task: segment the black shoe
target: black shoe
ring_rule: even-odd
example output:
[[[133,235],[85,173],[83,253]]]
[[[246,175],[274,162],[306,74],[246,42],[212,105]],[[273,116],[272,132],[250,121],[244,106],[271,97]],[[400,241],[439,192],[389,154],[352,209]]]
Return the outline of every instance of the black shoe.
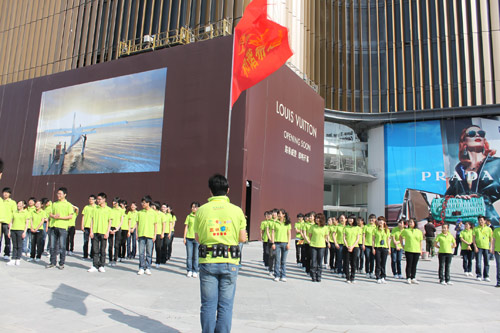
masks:
[[[317,282],[321,282],[321,278],[317,278],[316,280]]]
[[[50,264],[48,264],[44,267],[47,269],[53,268],[57,266]]]
[[[64,269],[64,265],[60,265],[57,267],[59,270],[63,270]]]

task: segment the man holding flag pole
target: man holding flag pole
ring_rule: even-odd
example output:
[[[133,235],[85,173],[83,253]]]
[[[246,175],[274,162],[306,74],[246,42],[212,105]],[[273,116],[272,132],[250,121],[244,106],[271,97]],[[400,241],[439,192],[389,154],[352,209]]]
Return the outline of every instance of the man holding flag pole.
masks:
[[[199,242],[200,280],[201,307],[200,312],[200,320],[203,332],[231,332],[232,314],[240,254],[238,244],[246,239],[246,221],[243,213],[240,208],[230,204],[227,195],[229,188],[227,180],[232,107],[242,92],[259,82],[281,67],[292,54],[288,42],[288,29],[267,19],[267,0],[253,0],[246,8],[242,18],[235,28],[233,44],[231,90],[229,108],[225,172],[225,177],[217,174],[209,179],[209,186],[213,196],[208,203],[200,208],[194,223],[194,229]],[[214,232],[223,224],[224,232]]]

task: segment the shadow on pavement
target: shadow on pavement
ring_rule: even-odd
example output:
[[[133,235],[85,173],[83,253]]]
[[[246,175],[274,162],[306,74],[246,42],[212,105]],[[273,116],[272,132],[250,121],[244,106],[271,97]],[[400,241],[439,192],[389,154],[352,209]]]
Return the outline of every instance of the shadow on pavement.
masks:
[[[159,321],[146,316],[140,315],[129,315],[125,314],[119,310],[110,308],[102,310],[106,313],[109,314],[109,318],[115,321],[119,322],[128,326],[136,329],[142,332],[148,332],[152,333],[161,332],[180,332],[180,331],[166,325]]]
[[[64,309],[74,311],[78,313],[84,317],[87,313],[87,309],[83,301],[90,295],[88,293],[72,287],[65,284],[60,284],[58,288],[52,293],[52,297],[47,303],[55,308]]]

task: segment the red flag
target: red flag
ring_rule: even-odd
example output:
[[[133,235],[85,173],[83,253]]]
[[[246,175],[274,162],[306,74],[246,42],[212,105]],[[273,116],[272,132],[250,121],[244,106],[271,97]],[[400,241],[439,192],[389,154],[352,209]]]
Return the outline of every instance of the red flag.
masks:
[[[267,0],[253,0],[247,7],[242,18],[236,27],[234,34],[233,57],[232,85],[231,108],[241,93],[262,80],[282,66],[293,53],[289,47],[288,38],[288,29],[272,21],[268,20],[267,15]]]

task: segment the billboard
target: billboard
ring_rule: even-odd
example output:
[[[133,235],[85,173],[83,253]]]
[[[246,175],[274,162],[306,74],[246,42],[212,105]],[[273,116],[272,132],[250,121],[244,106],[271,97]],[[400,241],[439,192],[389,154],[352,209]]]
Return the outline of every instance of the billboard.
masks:
[[[32,172],[33,176],[44,175],[144,172],[158,172],[160,167],[161,147],[165,94],[167,67],[153,70],[75,85],[43,92],[41,99],[33,166]]]
[[[386,193],[386,207],[402,207],[409,196],[409,191],[419,191],[427,197],[440,196],[446,195],[456,197],[468,201],[472,195],[483,199],[485,204],[485,216],[490,219],[493,225],[499,225],[500,197],[500,159],[497,153],[500,149],[500,117],[487,118],[475,117],[463,119],[449,119],[408,123],[386,124],[384,130],[385,137]],[[411,216],[417,215],[430,214],[423,212],[411,212]]]

